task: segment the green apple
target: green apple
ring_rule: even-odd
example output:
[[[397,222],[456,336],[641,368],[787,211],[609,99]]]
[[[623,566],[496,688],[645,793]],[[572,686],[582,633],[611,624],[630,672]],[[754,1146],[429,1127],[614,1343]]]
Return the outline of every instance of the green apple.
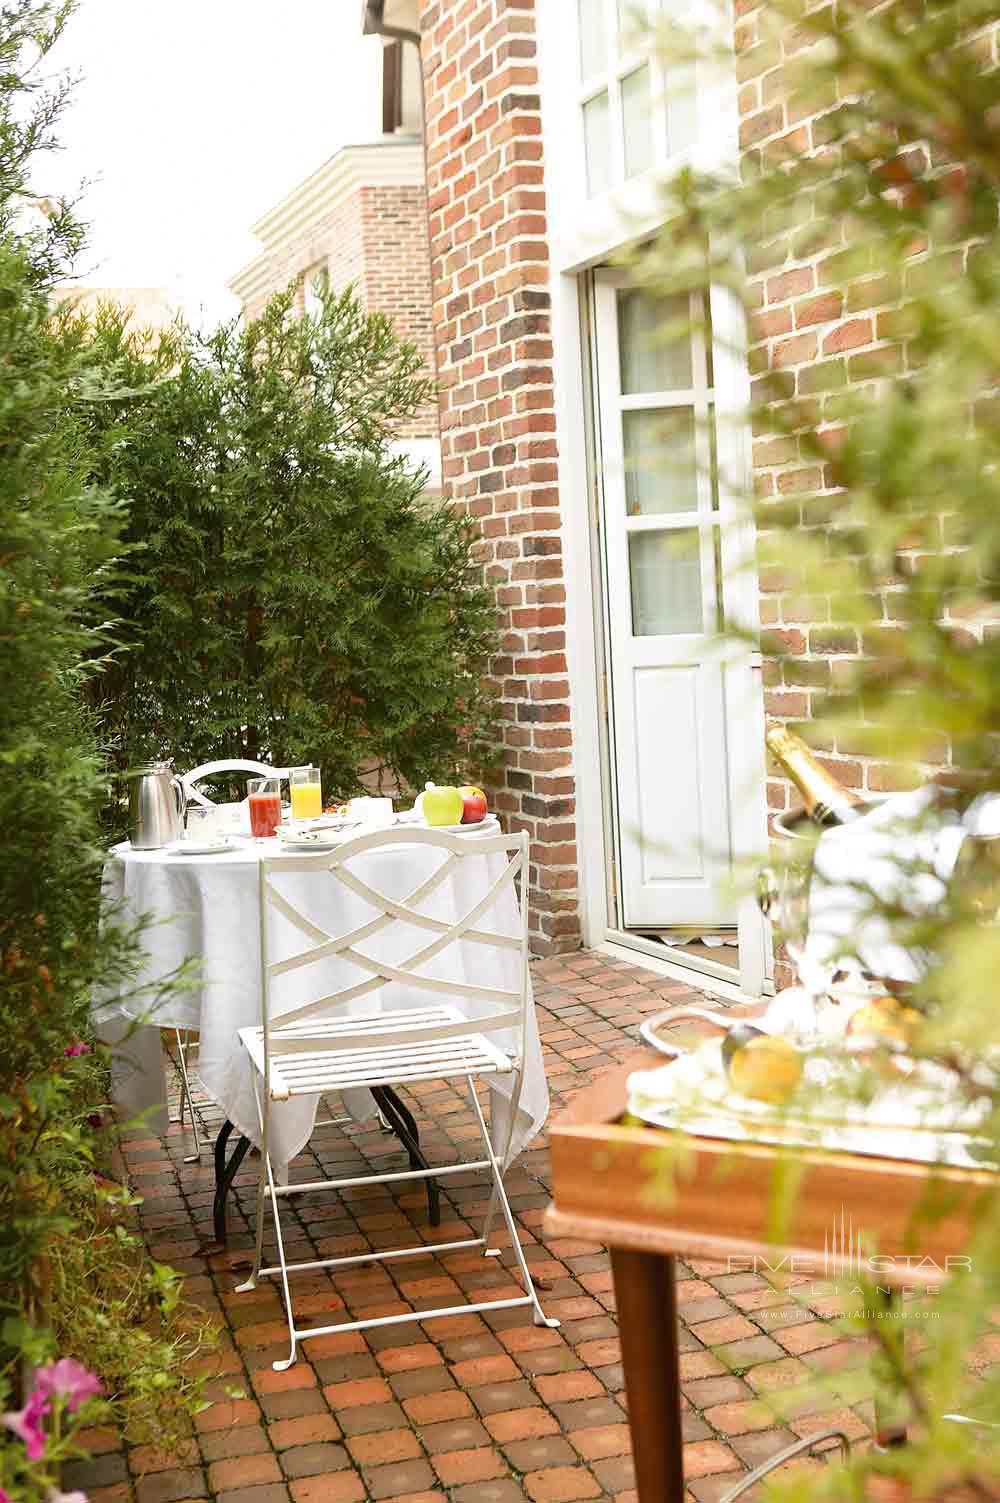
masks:
[[[452,786],[441,786],[428,782],[420,800],[423,817],[427,825],[432,826],[458,825],[462,821],[464,802],[461,794],[457,788]]]

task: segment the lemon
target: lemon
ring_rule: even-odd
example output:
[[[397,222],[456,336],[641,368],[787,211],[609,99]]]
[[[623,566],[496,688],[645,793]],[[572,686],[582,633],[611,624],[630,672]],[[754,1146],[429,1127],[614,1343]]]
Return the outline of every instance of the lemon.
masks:
[[[731,1053],[727,1066],[728,1076],[733,1087],[745,1096],[780,1106],[789,1099],[800,1082],[803,1071],[803,1058],[797,1049],[785,1039],[775,1036],[763,1035],[751,1039]]]

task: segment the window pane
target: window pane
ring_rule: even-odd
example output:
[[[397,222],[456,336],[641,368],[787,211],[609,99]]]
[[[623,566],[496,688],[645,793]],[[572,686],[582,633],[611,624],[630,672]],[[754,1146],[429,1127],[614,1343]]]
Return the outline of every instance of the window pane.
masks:
[[[647,170],[652,164],[652,141],[650,95],[650,70],[648,65],[644,65],[623,78],[621,84],[622,112],[622,125],[624,138],[625,174],[627,178]]]
[[[660,514],[697,509],[697,460],[695,448],[695,414],[692,408],[627,411],[622,414],[625,463],[626,508],[630,516]]]
[[[623,394],[689,389],[694,384],[690,334],[665,344],[660,333],[663,327],[689,317],[689,307],[686,297],[657,298],[637,289],[620,292],[618,296],[619,336],[621,356],[621,381]]]
[[[656,636],[703,632],[704,626],[699,533],[693,530],[632,533],[629,540],[630,579],[634,636]]]
[[[607,62],[605,17],[606,0],[578,0],[578,9],[580,48],[580,69],[582,79],[587,80],[606,70]]]
[[[611,145],[608,92],[604,91],[585,103],[583,107],[583,114],[588,195],[595,196],[607,191],[611,183],[610,152]]]
[[[695,143],[697,118],[696,113],[695,75],[693,66],[681,65],[668,70],[665,91],[667,106],[667,154],[688,152]]]

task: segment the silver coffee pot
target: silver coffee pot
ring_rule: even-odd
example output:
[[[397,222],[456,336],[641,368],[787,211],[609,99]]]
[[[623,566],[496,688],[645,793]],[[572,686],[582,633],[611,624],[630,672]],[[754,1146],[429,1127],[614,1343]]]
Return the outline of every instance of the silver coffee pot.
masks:
[[[173,773],[171,760],[139,765],[126,771],[125,776],[129,786],[129,819],[130,841],[133,849],[146,850],[161,848],[182,837],[187,800],[182,781]]]

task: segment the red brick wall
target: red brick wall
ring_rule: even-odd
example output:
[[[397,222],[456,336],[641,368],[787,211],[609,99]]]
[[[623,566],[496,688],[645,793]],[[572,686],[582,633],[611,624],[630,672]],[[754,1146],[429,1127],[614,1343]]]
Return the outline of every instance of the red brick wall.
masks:
[[[535,0],[421,0],[434,329],[439,381],[444,486],[453,499],[479,521],[483,537],[478,550],[488,577],[496,583],[503,620],[505,650],[492,669],[503,700],[505,773],[493,801],[511,829],[527,828],[532,840],[531,921],[534,949],[543,954],[579,945],[577,857],[571,716],[566,658],[565,588],[557,479],[544,163],[536,63]]]
[[[912,368],[886,278],[862,276],[843,286],[844,223],[830,220],[821,250],[803,257],[800,238],[793,233],[755,249],[750,263],[756,307],[750,363],[782,370],[799,399],[809,399],[832,443],[838,428],[836,404],[845,387],[874,388],[879,381]],[[809,720],[825,693],[846,685],[863,648],[857,631],[832,623],[830,598],[793,591],[779,571],[761,573],[761,625],[776,636],[784,661],[765,660],[765,708],[770,720]],[[825,150],[823,116],[839,102],[833,94],[820,106],[790,91],[784,74],[789,59],[810,40],[809,34],[791,26],[783,35],[781,57],[761,42],[758,0],[736,0],[741,146],[747,163],[783,144],[818,154]],[[797,437],[758,433],[753,442],[755,488],[761,501],[802,499],[802,524],[809,525],[809,498],[833,494],[829,469],[803,454]],[[872,794],[899,788],[899,772],[887,763],[863,754],[845,731],[835,736],[825,730],[812,737],[830,771],[851,789]],[[767,783],[770,809],[780,811],[800,801],[790,784],[775,776]],[[915,242],[906,281],[919,288],[929,253]],[[884,630],[904,629],[894,616],[891,590],[883,598]],[[963,620],[960,626],[978,636],[986,627]],[[966,248],[956,250],[956,271],[960,271]],[[948,765],[949,747],[941,745],[941,764]]]

